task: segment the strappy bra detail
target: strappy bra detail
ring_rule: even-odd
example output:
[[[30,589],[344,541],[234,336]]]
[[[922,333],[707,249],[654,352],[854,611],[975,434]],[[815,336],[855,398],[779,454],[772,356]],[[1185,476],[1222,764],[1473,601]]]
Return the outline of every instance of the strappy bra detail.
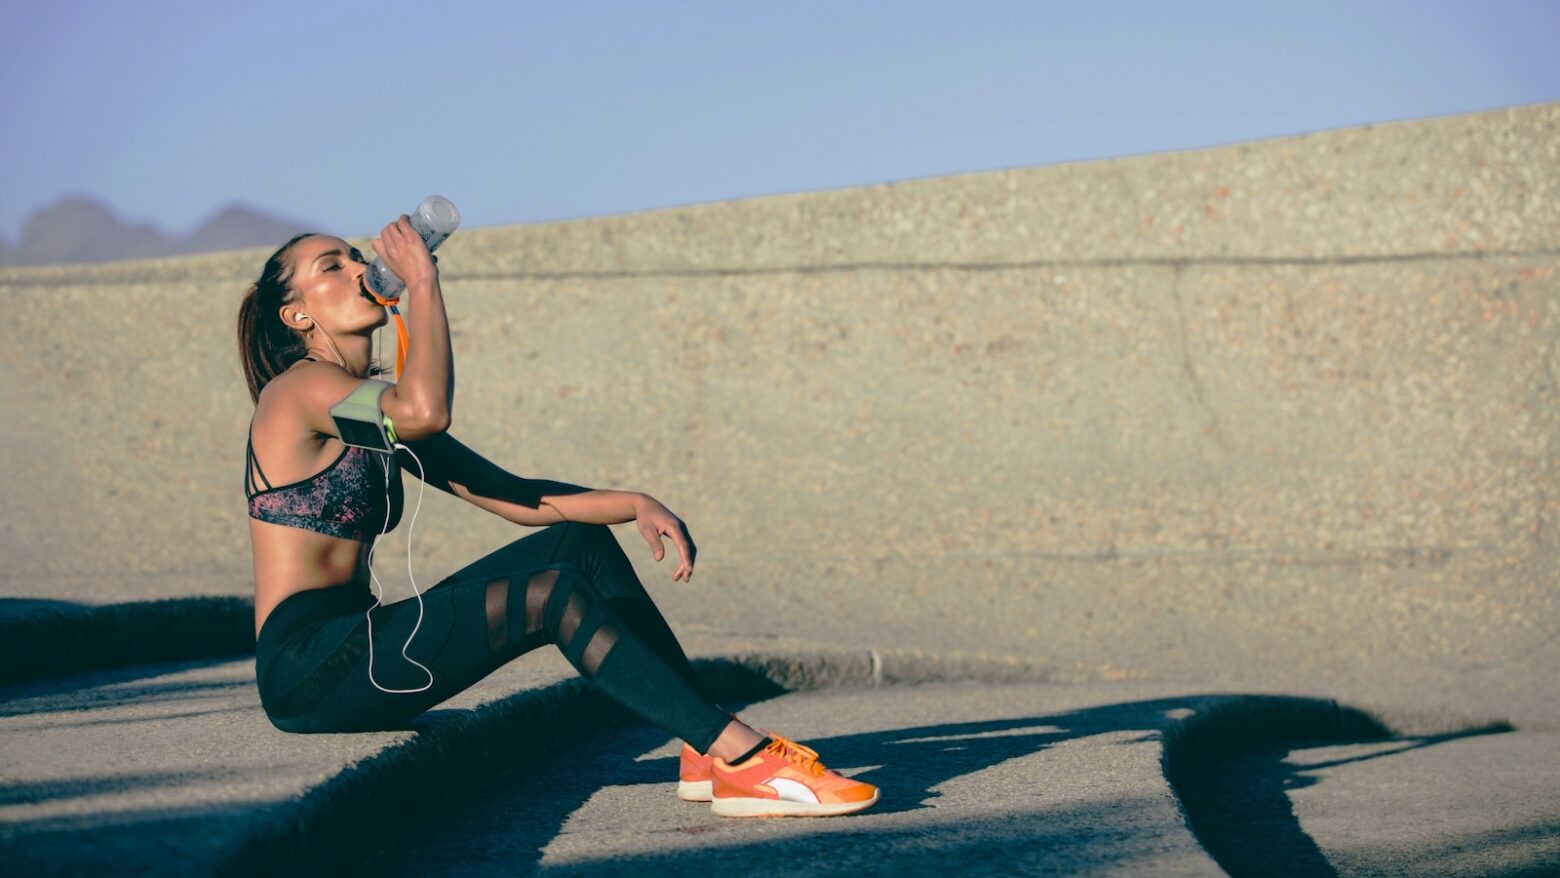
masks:
[[[272,487],[253,454],[252,421],[246,451],[245,487],[250,516],[262,521],[300,528],[340,538],[370,542],[380,533],[387,533],[398,525],[403,509],[403,493],[399,463],[395,455],[349,446],[325,469],[303,480],[286,485]],[[254,478],[256,473],[266,488],[260,491]],[[389,507],[387,524],[386,486],[388,474]]]

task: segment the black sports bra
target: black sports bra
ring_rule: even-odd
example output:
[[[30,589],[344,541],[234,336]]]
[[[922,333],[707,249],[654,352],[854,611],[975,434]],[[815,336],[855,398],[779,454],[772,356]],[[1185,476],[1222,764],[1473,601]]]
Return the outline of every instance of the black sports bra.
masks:
[[[252,421],[247,445],[245,487],[250,516],[258,520],[299,528],[341,538],[369,543],[378,535],[394,529],[398,525],[403,509],[403,492],[398,461],[393,453],[378,452],[347,445],[337,459],[320,472],[303,480],[274,488],[262,471],[253,453]],[[254,477],[257,473],[266,488],[260,491]]]

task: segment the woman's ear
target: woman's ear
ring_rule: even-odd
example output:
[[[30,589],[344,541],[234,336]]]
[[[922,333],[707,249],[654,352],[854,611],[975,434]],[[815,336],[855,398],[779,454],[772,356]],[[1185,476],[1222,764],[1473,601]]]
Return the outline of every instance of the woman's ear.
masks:
[[[312,318],[295,308],[283,308],[281,314],[284,325],[299,331],[307,331],[312,325]]]

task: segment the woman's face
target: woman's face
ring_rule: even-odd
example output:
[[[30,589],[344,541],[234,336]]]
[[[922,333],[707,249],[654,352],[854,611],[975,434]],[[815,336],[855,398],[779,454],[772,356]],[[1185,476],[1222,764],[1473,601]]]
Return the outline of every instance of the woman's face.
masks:
[[[293,246],[294,271],[291,284],[297,292],[293,301],[282,307],[284,321],[302,331],[317,325],[334,334],[383,325],[388,318],[387,310],[367,297],[364,279],[368,266],[360,252],[339,237],[319,235],[303,239]]]

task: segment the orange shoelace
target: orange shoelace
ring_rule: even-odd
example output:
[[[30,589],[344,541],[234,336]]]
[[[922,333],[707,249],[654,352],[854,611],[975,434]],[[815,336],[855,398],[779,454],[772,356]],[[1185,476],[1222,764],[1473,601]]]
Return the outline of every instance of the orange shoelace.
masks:
[[[774,734],[770,733],[772,740],[765,750],[790,762],[813,776],[822,776],[826,770],[819,760],[819,756],[814,750]]]

